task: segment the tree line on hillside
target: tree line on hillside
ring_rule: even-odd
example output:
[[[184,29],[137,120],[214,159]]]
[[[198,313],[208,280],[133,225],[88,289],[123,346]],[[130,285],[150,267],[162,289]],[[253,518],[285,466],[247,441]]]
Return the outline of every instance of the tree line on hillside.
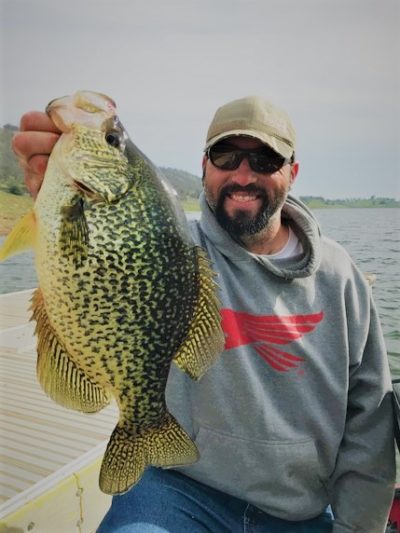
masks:
[[[13,194],[25,194],[26,190],[23,181],[23,173],[11,148],[11,141],[14,134],[19,128],[8,124],[0,129],[0,189]]]
[[[24,184],[23,172],[11,148],[11,143],[14,133],[19,129],[15,126],[7,124],[0,129],[0,190],[18,195],[28,194]],[[161,171],[170,182],[176,191],[180,200],[197,199],[202,189],[201,179],[198,177],[188,172],[168,167],[160,167]]]
[[[11,148],[11,141],[14,133],[19,129],[15,126],[8,124],[0,129],[0,190],[19,195],[28,194],[24,184],[23,173]],[[340,207],[400,207],[400,201],[390,198],[383,198],[372,196],[367,199],[326,199],[320,196],[300,196],[300,199],[311,208]],[[202,183],[200,178],[188,172],[168,167],[160,167],[160,169],[176,190],[181,201],[198,199],[202,189]]]
[[[320,196],[300,196],[300,199],[309,207],[314,209],[319,208],[328,208],[330,207],[341,208],[349,207],[353,208],[388,207],[400,207],[400,201],[390,198],[372,196],[368,198],[333,199],[326,199]]]

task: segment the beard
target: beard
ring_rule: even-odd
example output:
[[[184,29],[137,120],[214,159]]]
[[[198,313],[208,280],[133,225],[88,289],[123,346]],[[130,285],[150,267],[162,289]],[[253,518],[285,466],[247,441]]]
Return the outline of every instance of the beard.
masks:
[[[282,207],[287,197],[287,190],[280,190],[273,198],[269,198],[265,190],[259,188],[254,185],[250,185],[243,187],[236,185],[227,185],[220,191],[220,195],[216,202],[209,202],[214,212],[216,218],[221,227],[229,233],[233,238],[237,238],[255,235],[261,232],[267,228],[270,221]],[[261,199],[262,203],[257,213],[252,214],[245,210],[238,209],[233,215],[229,215],[224,208],[225,199],[231,194],[236,192],[245,192],[255,194]]]

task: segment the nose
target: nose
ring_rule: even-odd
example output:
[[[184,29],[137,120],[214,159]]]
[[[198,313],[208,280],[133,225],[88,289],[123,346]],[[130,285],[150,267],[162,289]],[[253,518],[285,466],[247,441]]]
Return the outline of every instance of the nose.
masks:
[[[245,186],[252,183],[256,181],[257,177],[251,168],[248,161],[247,157],[245,156],[236,170],[232,171],[231,177],[231,181],[241,186]]]

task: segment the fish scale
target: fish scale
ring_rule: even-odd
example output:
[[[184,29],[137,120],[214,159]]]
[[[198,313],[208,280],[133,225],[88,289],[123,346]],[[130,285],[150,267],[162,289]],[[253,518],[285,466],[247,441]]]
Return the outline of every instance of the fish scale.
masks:
[[[49,105],[48,112],[62,133],[51,155],[43,184],[32,212],[11,233],[0,252],[0,259],[21,248],[21,242],[33,244],[39,284],[32,306],[38,340],[38,379],[47,394],[63,406],[87,412],[99,411],[113,396],[119,407],[119,420],[110,438],[103,460],[100,476],[100,487],[105,493],[123,493],[137,482],[148,465],[165,466],[185,465],[198,459],[198,453],[195,445],[169,412],[165,400],[165,389],[172,360],[194,379],[199,379],[212,364],[223,348],[224,338],[221,327],[215,276],[203,250],[192,242],[184,216],[159,172],[129,139],[107,97],[96,93],[78,92],[74,96],[56,100]]]

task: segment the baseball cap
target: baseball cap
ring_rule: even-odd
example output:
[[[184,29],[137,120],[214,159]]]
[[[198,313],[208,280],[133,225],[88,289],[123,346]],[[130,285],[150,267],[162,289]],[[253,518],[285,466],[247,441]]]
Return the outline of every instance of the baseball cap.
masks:
[[[250,136],[258,139],[286,158],[290,158],[295,150],[296,134],[293,126],[288,116],[284,111],[279,109],[269,102],[258,96],[250,96],[232,101],[218,108],[210,125],[207,134],[205,150],[224,138],[235,136]]]

